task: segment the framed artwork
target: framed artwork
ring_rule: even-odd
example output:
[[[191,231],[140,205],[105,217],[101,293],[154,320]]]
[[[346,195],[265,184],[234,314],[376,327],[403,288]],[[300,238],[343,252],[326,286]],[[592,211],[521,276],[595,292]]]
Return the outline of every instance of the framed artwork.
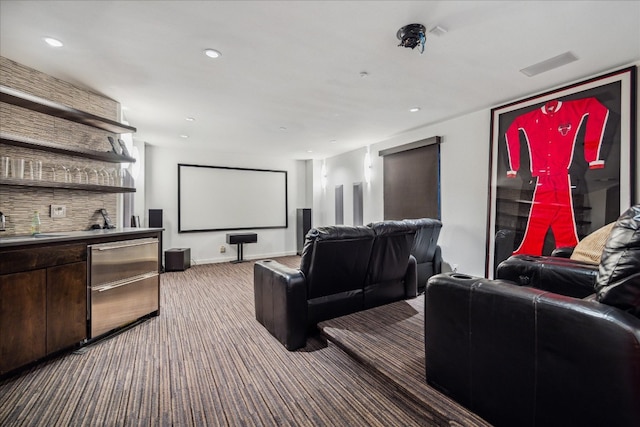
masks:
[[[493,278],[497,265],[513,254],[548,255],[556,248],[574,246],[585,236],[618,218],[619,214],[633,204],[635,192],[636,102],[636,67],[630,67],[494,108],[491,112],[491,141],[490,154],[486,277]]]

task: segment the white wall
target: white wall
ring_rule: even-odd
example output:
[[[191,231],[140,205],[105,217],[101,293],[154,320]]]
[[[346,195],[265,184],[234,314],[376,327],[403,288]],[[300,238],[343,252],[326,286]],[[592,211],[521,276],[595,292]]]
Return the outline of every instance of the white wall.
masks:
[[[443,226],[439,240],[445,264],[442,269],[452,269],[456,266],[458,271],[477,276],[485,276],[488,180],[491,111],[487,109],[416,130],[383,142],[371,145],[373,168],[371,185],[365,186],[364,197],[364,218],[366,223],[383,219],[383,200],[382,159],[378,155],[378,151],[435,136],[441,136],[441,209]],[[316,218],[320,224],[331,224],[334,218],[333,188],[341,183],[345,189],[345,223],[351,224],[352,182],[363,180],[363,161],[365,148],[326,159],[327,177],[327,187],[324,191],[315,186],[313,198]],[[640,150],[636,149],[636,181],[640,176]],[[323,161],[314,161],[314,178],[319,176],[319,168]],[[640,181],[636,185],[636,203],[640,202]],[[640,123],[640,108],[636,120]]]
[[[370,184],[363,184],[364,208],[364,223],[383,220],[383,188],[382,175],[383,159],[377,154],[381,150],[435,136],[441,136],[441,203],[443,227],[439,240],[445,261],[450,264],[457,264],[458,270],[477,275],[484,275],[485,261],[483,254],[486,230],[486,213],[488,180],[489,138],[489,126],[490,114],[487,110],[423,128],[388,141],[371,145],[372,171]],[[317,197],[325,202],[317,204],[321,211],[316,214],[324,226],[333,223],[334,217],[333,191],[336,185],[344,184],[345,223],[352,224],[352,186],[354,182],[364,182],[364,159],[366,147],[342,155],[326,159],[327,177],[327,188],[314,194],[314,202]],[[317,161],[318,169],[323,162]]]
[[[265,258],[295,254],[295,218],[296,208],[305,207],[306,166],[304,161],[286,160],[248,155],[221,153],[205,150],[178,150],[147,145],[145,151],[145,180],[146,192],[144,213],[151,209],[163,209],[163,250],[171,248],[190,248],[192,261],[197,264],[230,261],[236,259],[238,247],[226,243],[226,231],[212,232],[178,233],[178,194],[177,179],[178,163],[263,169],[286,170],[288,174],[288,229],[271,229],[241,230],[258,233],[258,243],[244,245],[244,259]],[[202,183],[202,197],[210,198],[216,196],[207,192],[207,185]],[[222,246],[226,249],[226,253],[219,253]]]
[[[146,188],[145,205],[141,212],[138,203],[135,210],[145,217],[149,209],[164,209],[164,248],[190,247],[193,260],[197,263],[230,261],[236,258],[236,248],[225,243],[226,232],[177,233],[177,163],[187,163],[287,170],[289,186],[289,228],[275,230],[255,230],[259,236],[258,244],[245,244],[245,258],[252,259],[295,254],[295,208],[312,207],[312,226],[335,224],[334,191],[336,185],[344,185],[345,224],[352,224],[352,187],[355,182],[363,182],[364,210],[364,223],[383,220],[382,158],[377,154],[381,150],[435,136],[441,136],[441,207],[443,226],[439,241],[443,254],[446,269],[457,267],[458,271],[483,277],[485,270],[490,123],[490,108],[409,132],[370,146],[372,165],[371,184],[365,184],[363,164],[366,147],[324,160],[327,171],[326,188],[322,188],[321,171],[323,160],[299,161],[192,150],[173,150],[146,145],[144,184]],[[640,150],[636,149],[635,170],[639,178]],[[640,201],[640,183],[636,183],[636,201]],[[219,246],[226,246],[227,252],[221,255]],[[202,197],[207,197],[205,185]],[[636,120],[640,121],[639,108]]]

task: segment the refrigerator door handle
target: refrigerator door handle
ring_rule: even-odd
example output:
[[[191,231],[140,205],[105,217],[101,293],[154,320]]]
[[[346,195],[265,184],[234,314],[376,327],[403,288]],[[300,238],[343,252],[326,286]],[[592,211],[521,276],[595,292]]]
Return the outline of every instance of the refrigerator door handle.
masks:
[[[157,239],[139,239],[143,241],[138,242],[134,242],[125,244],[119,244],[100,246],[93,246],[93,250],[104,251],[123,248],[138,246],[150,244],[157,243]]]
[[[109,283],[98,286],[92,288],[92,291],[99,292],[104,292],[116,288],[134,283],[147,278],[158,276],[158,272],[151,272],[145,274],[139,275],[132,277],[119,281]]]

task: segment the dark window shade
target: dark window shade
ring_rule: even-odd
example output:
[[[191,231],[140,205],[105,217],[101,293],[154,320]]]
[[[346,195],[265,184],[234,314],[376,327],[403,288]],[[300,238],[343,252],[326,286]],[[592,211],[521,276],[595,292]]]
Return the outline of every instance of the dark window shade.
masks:
[[[391,154],[384,155],[383,166],[384,185],[383,189],[384,207],[384,220],[390,220],[412,218],[440,218],[440,196],[439,167],[440,145],[436,143]]]

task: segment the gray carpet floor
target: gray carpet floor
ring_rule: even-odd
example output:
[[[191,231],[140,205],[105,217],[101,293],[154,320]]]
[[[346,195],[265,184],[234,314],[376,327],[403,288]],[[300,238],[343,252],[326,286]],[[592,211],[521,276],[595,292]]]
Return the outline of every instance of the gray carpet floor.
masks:
[[[453,407],[445,400],[445,408],[433,409],[441,404],[436,401],[426,405],[410,395],[362,362],[319,334],[300,350],[290,353],[255,320],[253,304],[253,262],[237,264],[226,263],[195,266],[183,272],[164,273],[161,277],[161,306],[160,315],[112,337],[71,353],[45,361],[0,381],[0,426],[354,426],[400,426],[459,425],[460,414],[452,414],[451,422],[446,421],[446,413]],[[293,267],[298,265],[300,257],[286,257],[278,260]]]

